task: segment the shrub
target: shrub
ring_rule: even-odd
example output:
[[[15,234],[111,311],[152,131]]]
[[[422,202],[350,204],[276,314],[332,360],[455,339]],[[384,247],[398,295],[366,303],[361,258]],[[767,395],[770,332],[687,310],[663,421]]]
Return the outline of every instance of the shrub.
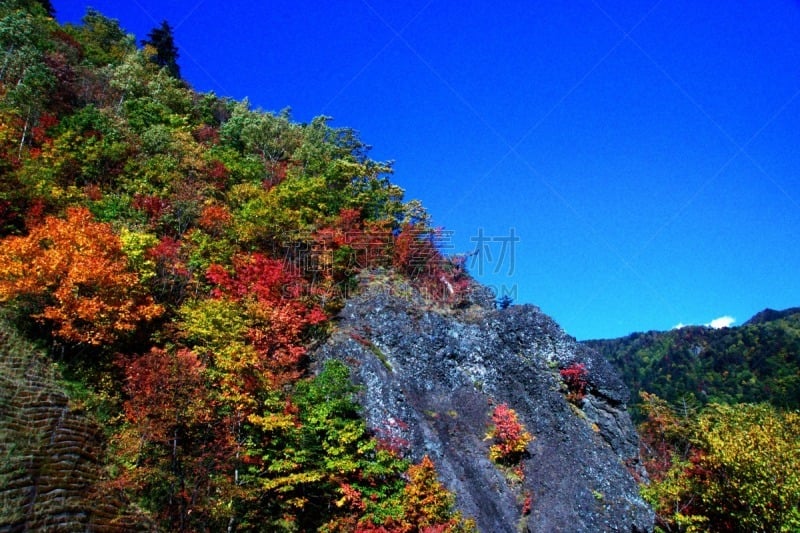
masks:
[[[505,404],[501,404],[495,408],[491,416],[493,425],[485,437],[494,441],[490,448],[490,458],[497,463],[507,464],[518,463],[526,451],[526,446],[534,439],[519,421],[516,412]]]
[[[560,374],[566,385],[568,390],[567,399],[571,402],[576,404],[581,402],[586,395],[587,379],[587,370],[584,364],[575,362],[565,368],[560,370]]]

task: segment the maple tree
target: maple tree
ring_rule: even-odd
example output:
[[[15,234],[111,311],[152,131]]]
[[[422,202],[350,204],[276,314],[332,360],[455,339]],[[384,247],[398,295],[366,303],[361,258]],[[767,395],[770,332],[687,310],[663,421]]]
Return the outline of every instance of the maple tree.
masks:
[[[137,274],[130,270],[119,239],[108,224],[95,222],[87,208],[68,208],[65,219],[47,216],[42,224],[32,227],[26,236],[5,237],[0,248],[0,301],[24,300],[26,306],[30,306],[33,318],[53,325],[55,335],[67,341],[97,345],[112,342],[121,335],[133,331],[140,323],[157,317],[164,311],[142,287]]]
[[[203,207],[201,211],[198,223],[200,227],[212,235],[217,237],[221,236],[224,231],[229,225],[232,219],[230,212],[225,205],[210,204]]]
[[[131,359],[123,358],[118,363],[124,368],[127,380],[125,389],[129,397],[124,406],[127,421],[143,428],[139,431],[146,436],[147,440],[155,442],[175,442],[175,425],[191,421],[206,421],[209,414],[203,377],[205,366],[192,351],[184,348],[173,353],[157,348],[152,348],[148,353]]]
[[[642,411],[646,418],[638,427],[640,438],[640,450],[649,478],[658,483],[666,477],[674,462],[687,458],[689,449],[690,423],[688,417],[680,417],[666,401],[653,394],[642,391],[640,392]]]
[[[353,292],[357,285],[356,277],[359,271],[391,265],[394,236],[392,232],[392,223],[388,220],[364,220],[361,209],[343,209],[330,225],[319,228],[313,233],[311,245],[299,248],[293,260],[311,265],[320,278],[318,284],[322,298],[327,298],[327,305],[333,307],[341,303],[342,296]]]

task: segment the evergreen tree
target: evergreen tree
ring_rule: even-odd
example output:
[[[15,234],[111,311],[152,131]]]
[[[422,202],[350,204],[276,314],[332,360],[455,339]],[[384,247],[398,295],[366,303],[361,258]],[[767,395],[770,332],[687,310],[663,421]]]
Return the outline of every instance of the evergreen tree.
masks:
[[[0,9],[5,11],[22,10],[39,15],[43,13],[50,17],[55,17],[55,10],[50,0],[3,0],[0,4]]]
[[[495,301],[495,308],[502,310],[507,309],[513,303],[513,299],[508,295],[504,295]]]
[[[165,19],[159,27],[153,29],[148,35],[148,39],[140,41],[143,46],[150,46],[155,49],[155,53],[150,56],[151,61],[162,67],[166,67],[169,73],[175,78],[180,79],[180,70],[176,60],[179,56],[177,48],[174,42],[173,29]]]
[[[37,0],[36,4],[37,3],[41,5],[41,6],[50,17],[54,17],[55,15],[55,9],[50,0]]]

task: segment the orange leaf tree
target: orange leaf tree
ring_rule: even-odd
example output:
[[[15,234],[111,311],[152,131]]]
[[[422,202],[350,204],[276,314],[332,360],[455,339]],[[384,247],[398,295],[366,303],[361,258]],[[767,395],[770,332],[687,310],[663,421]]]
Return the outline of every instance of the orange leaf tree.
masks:
[[[477,533],[476,523],[471,519],[464,519],[455,507],[455,496],[439,481],[435,464],[426,454],[419,463],[409,466],[405,476],[407,480],[399,503],[401,516],[390,516],[380,524],[374,523],[371,516],[357,523],[354,529],[356,533]]]
[[[446,527],[453,518],[454,497],[438,479],[433,461],[426,454],[419,464],[410,466],[407,473],[409,481],[405,488],[405,520],[423,531],[427,527],[444,526],[440,531],[446,531],[450,529]]]
[[[141,285],[137,274],[130,270],[119,239],[108,224],[96,222],[87,208],[68,208],[65,219],[46,217],[42,223],[32,228],[26,236],[12,236],[3,240],[0,247],[0,302],[18,300],[28,305],[32,318],[54,325],[54,335],[68,341],[98,345],[115,341],[120,335],[132,331],[142,322],[159,316],[163,311]]]

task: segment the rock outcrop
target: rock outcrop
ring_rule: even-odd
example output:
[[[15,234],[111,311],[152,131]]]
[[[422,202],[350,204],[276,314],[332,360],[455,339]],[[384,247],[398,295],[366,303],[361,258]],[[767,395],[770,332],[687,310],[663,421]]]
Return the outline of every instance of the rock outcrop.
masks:
[[[382,277],[366,284],[361,295],[349,300],[339,317],[336,333],[314,353],[318,363],[334,357],[351,366],[354,381],[363,386],[360,399],[369,425],[380,435],[407,444],[408,453],[417,460],[427,453],[436,463],[442,482],[456,494],[457,506],[465,516],[473,517],[481,531],[496,533],[517,531],[544,532],[652,531],[654,514],[640,497],[634,475],[643,475],[638,456],[638,439],[625,408],[629,392],[611,366],[595,352],[580,345],[539,309],[528,305],[496,310],[485,299],[459,311],[442,310],[428,304],[414,289],[403,283]],[[533,438],[521,463],[522,477],[507,467],[497,467],[489,458],[490,443],[485,438],[491,423],[490,414],[492,407],[504,403],[515,410]],[[560,370],[575,363],[586,365],[587,394],[577,406],[567,401]]]

